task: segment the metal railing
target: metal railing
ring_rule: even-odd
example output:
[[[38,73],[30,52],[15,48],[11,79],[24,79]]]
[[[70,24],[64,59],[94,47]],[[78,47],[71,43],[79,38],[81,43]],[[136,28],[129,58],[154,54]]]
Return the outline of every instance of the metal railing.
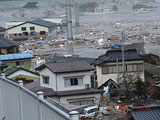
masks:
[[[6,79],[4,75],[3,74],[0,78],[0,120],[79,120],[78,117],[78,113],[75,111],[70,112],[70,115],[64,112],[60,109],[54,106],[50,103],[45,100],[43,96],[43,92],[39,92],[36,94],[32,92],[24,87],[23,86],[23,82],[20,81],[19,84],[16,83],[7,79]]]

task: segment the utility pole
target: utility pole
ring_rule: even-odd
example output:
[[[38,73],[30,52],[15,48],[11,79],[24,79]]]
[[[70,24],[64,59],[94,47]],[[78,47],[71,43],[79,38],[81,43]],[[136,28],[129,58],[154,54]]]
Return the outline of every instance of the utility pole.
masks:
[[[72,24],[72,13],[71,6],[72,8],[71,1],[69,0],[65,0],[65,4],[66,8],[65,6],[66,10],[66,15],[67,29],[67,44],[68,52],[73,52],[73,46],[72,45],[73,39]]]

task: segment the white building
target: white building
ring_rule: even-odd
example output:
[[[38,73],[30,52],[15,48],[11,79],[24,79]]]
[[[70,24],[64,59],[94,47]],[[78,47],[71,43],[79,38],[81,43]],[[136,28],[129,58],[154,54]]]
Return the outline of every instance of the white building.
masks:
[[[122,51],[120,50],[110,50],[106,52],[106,54],[101,56],[94,61],[95,66],[96,64],[97,77],[98,87],[106,87],[102,85],[106,85],[107,81],[113,80],[115,83],[120,84],[123,82],[123,72],[122,55]],[[128,78],[126,77],[130,77],[135,80],[136,80],[137,77],[140,77],[144,82],[144,64],[143,59],[139,54],[136,49],[129,49],[124,51],[125,55],[125,69],[126,81]]]
[[[86,62],[82,61],[80,62],[67,62],[51,63],[45,64],[37,68],[36,70],[39,71],[40,75],[40,84],[39,84],[42,89],[43,90],[48,88],[50,92],[43,92],[47,94],[46,96],[50,96],[51,97],[57,101],[63,103],[67,103],[79,105],[90,104],[94,103],[98,103],[101,93],[103,93],[103,90],[93,89],[91,87],[91,72],[95,69]],[[29,90],[30,89],[35,92],[38,90],[29,86]]]
[[[22,40],[33,39],[31,38],[35,39],[39,39],[41,38],[43,39],[50,35],[52,35],[56,34],[56,32],[57,24],[52,22],[47,21],[39,19],[31,21],[30,21],[19,24],[12,27],[8,28],[7,33],[8,38],[12,40]]]

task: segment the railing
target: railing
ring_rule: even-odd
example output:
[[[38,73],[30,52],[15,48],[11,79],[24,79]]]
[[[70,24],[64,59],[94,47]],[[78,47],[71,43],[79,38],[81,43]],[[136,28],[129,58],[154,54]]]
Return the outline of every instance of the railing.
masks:
[[[16,83],[7,79],[6,79],[4,75],[2,75],[0,79],[0,120],[79,120],[78,117],[78,113],[75,111],[70,112],[70,115],[64,112],[58,108],[54,106],[45,100],[43,96],[43,92],[38,92],[37,95],[24,87],[22,82],[19,82],[19,84]]]

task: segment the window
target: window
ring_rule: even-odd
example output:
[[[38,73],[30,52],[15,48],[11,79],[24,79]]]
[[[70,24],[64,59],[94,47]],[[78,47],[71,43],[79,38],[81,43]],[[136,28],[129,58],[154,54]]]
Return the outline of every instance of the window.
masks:
[[[40,31],[40,35],[45,35],[47,33],[44,31]]]
[[[133,70],[133,65],[127,65],[127,72],[132,72]]]
[[[24,32],[22,33],[26,36],[28,36],[28,32]]]
[[[36,36],[36,32],[34,31],[30,33],[30,35],[35,36]]]
[[[83,78],[69,78],[65,79],[65,87],[74,86],[78,85],[79,86],[83,85]]]
[[[24,61],[16,61],[16,66],[20,66],[24,65]]]
[[[21,29],[22,31],[26,31],[26,27],[21,27]]]
[[[76,105],[87,105],[94,104],[94,99],[79,99],[81,100],[77,100],[69,101],[69,104]]]
[[[20,36],[23,34],[19,33],[19,37]]]
[[[17,36],[17,34],[14,34],[14,36]]]
[[[109,73],[108,67],[102,67],[102,74],[105,74]]]
[[[30,27],[30,30],[35,30],[35,27]]]
[[[43,76],[43,84],[49,84],[49,76]]]

